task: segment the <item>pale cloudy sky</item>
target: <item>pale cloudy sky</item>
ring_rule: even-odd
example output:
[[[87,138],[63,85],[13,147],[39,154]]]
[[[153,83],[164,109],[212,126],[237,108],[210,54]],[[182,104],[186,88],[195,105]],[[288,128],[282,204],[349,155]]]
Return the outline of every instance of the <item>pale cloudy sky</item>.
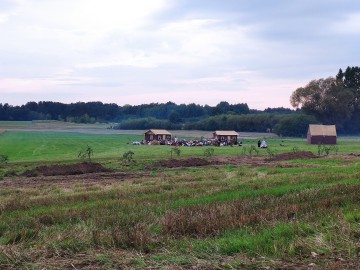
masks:
[[[176,103],[191,103],[215,105],[221,101],[232,103],[247,103],[251,109],[263,109],[269,107],[290,107],[289,98],[292,92],[312,80],[336,75],[340,67],[344,70],[347,66],[360,66],[360,2],[356,0],[169,0],[0,0],[0,103],[20,105],[30,101],[57,101],[67,103],[82,101],[99,101],[122,105],[172,101]]]

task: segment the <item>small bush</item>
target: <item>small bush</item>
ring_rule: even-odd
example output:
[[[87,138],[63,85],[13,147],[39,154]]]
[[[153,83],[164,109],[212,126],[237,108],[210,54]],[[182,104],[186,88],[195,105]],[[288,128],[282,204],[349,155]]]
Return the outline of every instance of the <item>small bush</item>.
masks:
[[[180,156],[181,150],[177,147],[173,147],[170,151],[171,159],[173,156],[174,153],[176,156]]]
[[[130,150],[126,152],[123,154],[123,160],[128,163],[134,162],[134,160],[133,155],[136,154],[132,151]]]
[[[205,148],[204,155],[204,156],[209,157],[213,156],[214,154],[214,148],[207,148],[206,150]]]
[[[338,154],[338,146],[334,145],[328,145],[318,144],[318,156],[320,156],[324,153],[326,154],[324,155],[328,155],[332,152],[335,152],[335,154]]]
[[[93,156],[93,148],[91,146],[87,145],[84,149],[79,151],[78,156],[79,158],[83,159],[88,158],[89,162],[91,161],[91,157]]]
[[[8,156],[6,155],[1,154],[0,157],[0,163],[7,163],[9,160]]]

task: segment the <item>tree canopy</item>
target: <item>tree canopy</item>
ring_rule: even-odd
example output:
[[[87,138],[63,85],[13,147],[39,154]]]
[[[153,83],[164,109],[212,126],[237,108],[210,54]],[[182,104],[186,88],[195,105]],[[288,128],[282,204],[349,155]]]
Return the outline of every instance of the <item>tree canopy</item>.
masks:
[[[296,108],[300,108],[305,113],[313,116],[320,122],[324,124],[335,124],[340,132],[360,132],[360,67],[348,67],[345,72],[340,69],[336,77],[329,77],[325,79],[319,79],[310,81],[306,86],[296,89],[292,94],[290,98],[291,105]]]

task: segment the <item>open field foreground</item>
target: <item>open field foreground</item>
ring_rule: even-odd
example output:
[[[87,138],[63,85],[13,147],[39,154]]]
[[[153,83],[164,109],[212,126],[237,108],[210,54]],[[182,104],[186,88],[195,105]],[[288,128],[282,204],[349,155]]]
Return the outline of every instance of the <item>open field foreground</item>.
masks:
[[[360,269],[360,144],[355,140],[340,140],[336,148],[325,150],[305,144],[304,139],[268,138],[269,149],[256,152],[251,146],[256,144],[257,138],[245,138],[243,147],[214,147],[213,155],[205,155],[206,147],[181,147],[180,155],[170,156],[171,146],[132,145],[130,141],[139,139],[141,135],[95,134],[52,132],[9,131],[0,135],[0,155],[8,155],[8,162],[0,163],[0,269]],[[90,160],[78,158],[78,151],[88,144],[94,149]],[[122,158],[129,150],[134,153],[133,158]]]

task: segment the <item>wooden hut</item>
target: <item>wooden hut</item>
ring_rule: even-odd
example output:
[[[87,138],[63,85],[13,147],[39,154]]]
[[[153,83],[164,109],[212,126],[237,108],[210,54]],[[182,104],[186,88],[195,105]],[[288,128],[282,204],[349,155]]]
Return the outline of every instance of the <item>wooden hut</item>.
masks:
[[[145,141],[151,141],[155,140],[160,141],[164,141],[171,140],[171,133],[166,130],[160,129],[151,129],[145,132]]]
[[[336,144],[337,142],[337,137],[336,126],[334,125],[318,125],[310,124],[308,129],[307,136],[307,143],[310,144]]]
[[[239,134],[237,132],[233,131],[214,131],[213,134],[213,139],[216,139],[221,142],[227,141],[228,143],[233,142],[233,143],[237,143],[237,141]]]

